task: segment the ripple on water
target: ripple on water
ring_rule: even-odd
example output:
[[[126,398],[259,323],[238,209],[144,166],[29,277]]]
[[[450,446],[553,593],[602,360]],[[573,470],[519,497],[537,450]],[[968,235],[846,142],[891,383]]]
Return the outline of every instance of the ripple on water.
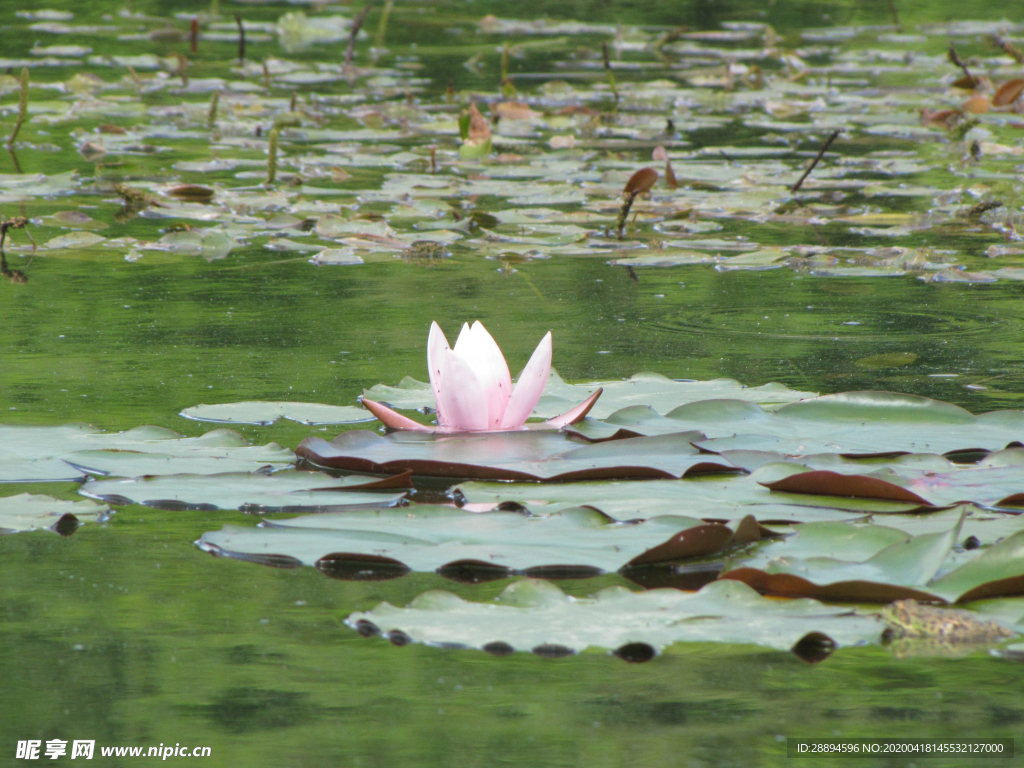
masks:
[[[976,306],[971,312],[939,306],[877,309],[866,304],[853,311],[832,306],[793,309],[776,306],[687,308],[668,313],[651,323],[652,327],[671,332],[726,334],[732,336],[757,336],[776,339],[813,340],[846,343],[877,343],[910,338],[919,343],[1019,333],[1022,325],[1020,318],[1003,316]]]

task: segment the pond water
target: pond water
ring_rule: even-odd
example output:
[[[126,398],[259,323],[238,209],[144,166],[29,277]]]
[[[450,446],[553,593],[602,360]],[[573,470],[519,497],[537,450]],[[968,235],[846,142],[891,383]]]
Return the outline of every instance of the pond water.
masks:
[[[152,1],[3,8],[3,132],[16,121],[21,66],[32,65],[28,116],[11,153],[0,152],[0,214],[31,219],[7,234],[8,279],[0,283],[0,414],[6,425],[54,426],[78,421],[112,432],[153,424],[193,437],[215,428],[177,415],[195,404],[264,400],[354,405],[365,387],[426,378],[425,345],[431,320],[451,334],[463,321],[483,320],[517,373],[547,330],[554,335],[554,366],[566,381],[616,380],[649,370],[676,379],[732,378],[752,387],[775,381],[808,393],[884,389],[943,400],[978,413],[1019,407],[1024,394],[1024,245],[1019,249],[1022,116],[1010,110],[966,113],[964,135],[920,123],[919,110],[956,107],[947,44],[996,87],[1023,71],[988,41],[993,33],[1024,48],[1020,24],[939,25],[980,16],[999,20],[1005,7],[938,5],[895,26],[885,3],[873,10],[812,3],[747,4],[633,7],[600,4],[394,3],[383,29],[380,4],[370,11],[349,72],[342,65],[352,6],[223,3],[220,8]],[[386,601],[401,607],[429,588],[490,602],[512,579],[466,584],[419,571],[388,581],[338,580],[310,568],[279,569],[203,553],[193,542],[225,524],[253,527],[258,518],[238,511],[168,510],[129,504],[65,537],[43,529],[0,537],[0,752],[25,739],[95,739],[100,746],[210,745],[212,765],[784,765],[787,736],[1011,738],[1021,733],[1023,666],[983,648],[952,656],[871,645],[841,648],[817,665],[755,644],[679,643],[646,664],[627,664],[601,651],[555,659],[527,653],[502,656],[361,637],[344,619]],[[496,103],[505,44],[511,81],[535,115],[493,123],[493,159],[460,159],[459,114],[471,102]],[[637,200],[621,242],[613,231],[624,183],[650,160],[657,145],[667,147],[680,185]],[[248,442],[293,448],[311,434],[329,439],[348,426],[232,425]],[[0,497],[29,492],[80,501],[78,482],[0,482]],[[571,596],[636,584],[615,573],[557,582]],[[595,25],[536,30],[484,16],[539,18],[542,10]],[[846,128],[798,193],[787,192],[833,128]],[[278,120],[281,158],[275,184],[266,186],[268,133]],[[117,184],[150,193],[159,205],[124,206]],[[601,58],[601,42],[612,42],[618,116]],[[247,26],[246,68],[238,68],[235,13]],[[183,183],[216,189],[211,205],[179,190]],[[732,36],[671,36],[679,23]],[[201,19],[197,53],[189,49],[189,18]],[[915,759],[878,758],[876,765],[919,765]]]

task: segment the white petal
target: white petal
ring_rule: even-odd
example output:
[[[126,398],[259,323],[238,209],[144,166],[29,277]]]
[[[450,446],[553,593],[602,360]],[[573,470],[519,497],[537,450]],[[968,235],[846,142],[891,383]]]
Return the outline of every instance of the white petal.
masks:
[[[485,389],[487,400],[489,429],[499,429],[508,402],[512,392],[512,382],[508,367],[501,350],[482,324],[478,321],[471,327],[465,350],[458,354],[468,361]]]
[[[441,395],[445,360],[444,353],[449,347],[446,337],[436,322],[432,322],[428,338],[427,358],[429,379],[435,396],[435,406],[437,410],[438,425],[446,425],[446,419],[441,404],[442,400]]]
[[[471,329],[469,323],[463,323],[459,335],[453,348],[453,351],[462,352],[469,344],[471,333]]]
[[[485,391],[474,371],[464,359],[451,350],[445,350],[443,370],[444,378],[438,401],[439,416],[444,413],[445,421],[442,425],[450,430],[467,431],[482,431],[488,429],[488,412]]]
[[[552,337],[549,331],[541,340],[519,377],[505,411],[501,425],[501,429],[516,429],[523,426],[535,407],[547,382],[550,371],[552,358]]]

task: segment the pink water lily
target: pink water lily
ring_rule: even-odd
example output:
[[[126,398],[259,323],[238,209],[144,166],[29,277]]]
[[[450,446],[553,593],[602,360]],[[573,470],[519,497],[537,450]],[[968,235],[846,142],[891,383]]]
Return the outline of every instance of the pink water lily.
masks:
[[[464,324],[454,347],[450,348],[446,338],[436,322],[432,323],[428,339],[427,358],[430,382],[435,396],[438,428],[428,427],[399,414],[383,404],[363,398],[363,405],[388,427],[411,430],[447,432],[515,430],[523,428],[541,396],[550,372],[552,357],[552,336],[550,331],[542,338],[514,387],[506,361],[499,347],[481,323],[477,320],[472,326]],[[583,419],[601,394],[600,388],[583,402],[566,413],[544,423],[557,429]]]

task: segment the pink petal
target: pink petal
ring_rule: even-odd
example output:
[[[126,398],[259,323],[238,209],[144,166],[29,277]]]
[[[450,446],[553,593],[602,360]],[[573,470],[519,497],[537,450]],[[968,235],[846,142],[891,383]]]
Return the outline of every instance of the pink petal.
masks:
[[[432,428],[417,422],[397,413],[383,404],[363,398],[362,403],[372,414],[387,426],[396,429],[400,429],[433,432]]]
[[[562,415],[555,417],[546,421],[545,424],[558,428],[573,424],[583,419],[591,409],[602,393],[604,389],[600,388],[581,403]]]
[[[478,320],[471,328],[461,350],[457,346],[455,353],[467,361],[476,374],[486,394],[488,417],[488,429],[495,430],[500,428],[502,419],[512,392],[512,383],[508,367],[501,350],[482,324]]]
[[[466,361],[452,350],[445,350],[443,369],[444,378],[437,404],[439,415],[444,413],[445,421],[442,425],[450,430],[465,431],[484,431],[488,429],[488,409],[485,391],[477,375]]]
[[[441,407],[441,391],[444,368],[444,353],[449,347],[446,337],[436,322],[432,322],[428,338],[427,358],[429,379],[435,396],[435,406],[437,410],[438,425],[446,425],[446,418]]]
[[[549,331],[541,340],[526,366],[521,373],[510,398],[500,425],[500,429],[517,429],[523,426],[538,402],[548,379],[552,358],[552,336]]]

